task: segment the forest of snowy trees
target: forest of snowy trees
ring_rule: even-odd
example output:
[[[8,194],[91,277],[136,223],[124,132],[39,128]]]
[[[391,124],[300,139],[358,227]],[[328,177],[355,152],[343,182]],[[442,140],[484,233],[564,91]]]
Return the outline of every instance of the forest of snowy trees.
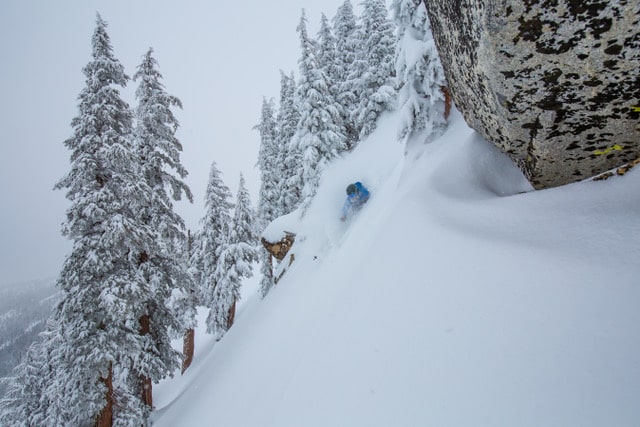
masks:
[[[61,294],[45,329],[7,380],[7,393],[0,403],[0,424],[14,426],[109,425],[128,426],[149,425],[153,402],[153,383],[173,374],[192,355],[196,308],[204,305],[209,311],[205,328],[219,340],[232,325],[242,280],[252,276],[254,264],[260,262],[260,289],[264,297],[274,285],[272,258],[258,246],[258,235],[273,219],[299,209],[302,216],[314,196],[324,169],[333,161],[367,139],[383,112],[401,108],[404,120],[397,139],[425,141],[445,129],[445,83],[422,0],[393,0],[390,10],[384,0],[363,0],[359,17],[349,0],[345,0],[331,20],[322,14],[317,37],[310,35],[304,9],[297,27],[301,50],[296,72],[281,72],[280,100],[264,99],[257,129],[261,141],[258,157],[261,185],[255,212],[242,176],[235,200],[212,159],[201,228],[192,235],[174,209],[174,202],[193,197],[183,179],[188,175],[180,160],[181,144],[176,137],[178,123],[171,109],[182,106],[178,97],[167,94],[152,49],[148,49],[134,75],[136,108],[131,108],[120,93],[130,79],[113,53],[105,21],[98,15],[92,39],[92,58],[84,68],[85,85],[79,96],[78,115],[71,121],[73,135],[63,143],[70,151],[70,170],[56,185],[70,201],[62,233],[74,243],[56,282]],[[182,354],[171,346],[171,338],[186,336]],[[410,54],[418,43],[421,55]]]
[[[402,124],[397,138],[407,144],[413,141],[425,142],[440,134],[446,125],[446,82],[432,36],[425,6],[421,0],[394,0],[391,5],[391,17],[384,0],[367,0],[362,3],[362,15],[356,16],[351,1],[345,0],[330,22],[323,14],[317,38],[310,37],[307,30],[307,19],[304,9],[297,28],[301,52],[297,79],[291,74],[281,73],[281,88],[278,108],[272,99],[263,99],[261,119],[257,128],[260,132],[261,144],[258,163],[261,173],[261,184],[258,209],[258,221],[262,228],[278,217],[299,209],[302,216],[314,195],[323,171],[331,161],[355,147],[374,130],[379,116],[386,111],[398,109],[402,111]],[[275,262],[264,249],[260,254],[262,275],[261,290],[264,296],[274,284],[273,266]]]

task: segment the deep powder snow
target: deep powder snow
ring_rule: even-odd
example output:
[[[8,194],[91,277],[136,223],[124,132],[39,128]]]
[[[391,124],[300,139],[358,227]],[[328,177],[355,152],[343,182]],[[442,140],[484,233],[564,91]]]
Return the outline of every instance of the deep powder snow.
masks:
[[[317,196],[302,221],[294,216],[284,222],[297,233],[295,263],[264,300],[257,295],[257,277],[245,283],[244,297],[232,329],[215,345],[202,332],[205,323],[200,321],[195,362],[186,374],[156,385],[154,426],[428,426],[637,426],[640,419],[640,309],[640,201],[638,169],[602,182],[589,181],[535,192],[509,160],[468,128],[455,111],[448,132],[431,144],[412,144],[406,149],[396,141],[397,117],[388,114],[380,123],[378,130],[352,153],[332,164],[323,176]],[[346,184],[360,179],[373,192],[370,201],[348,225],[338,221]]]

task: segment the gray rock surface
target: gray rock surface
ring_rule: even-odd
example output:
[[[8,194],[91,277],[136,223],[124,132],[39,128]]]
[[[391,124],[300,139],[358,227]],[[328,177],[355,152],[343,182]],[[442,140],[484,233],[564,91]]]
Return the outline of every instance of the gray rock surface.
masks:
[[[640,155],[640,0],[425,0],[436,41],[454,101],[469,125],[516,161],[536,189],[541,189],[565,184],[594,176],[637,159]]]

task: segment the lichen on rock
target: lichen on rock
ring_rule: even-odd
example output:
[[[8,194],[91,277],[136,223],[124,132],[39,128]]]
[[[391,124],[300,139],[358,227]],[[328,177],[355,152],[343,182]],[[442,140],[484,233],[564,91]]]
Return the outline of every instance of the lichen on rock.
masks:
[[[441,59],[454,101],[469,125],[511,157],[521,168],[535,188],[546,188],[582,180],[628,163],[640,157],[640,1],[567,0],[427,0],[426,4]]]

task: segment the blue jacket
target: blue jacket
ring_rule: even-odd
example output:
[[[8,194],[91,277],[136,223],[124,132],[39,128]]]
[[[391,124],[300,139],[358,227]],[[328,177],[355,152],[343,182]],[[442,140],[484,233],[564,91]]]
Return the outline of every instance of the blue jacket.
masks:
[[[343,207],[342,212],[341,219],[345,219],[353,213],[359,210],[368,200],[370,196],[370,193],[366,187],[360,182],[355,182],[356,191],[354,194],[348,195]]]

